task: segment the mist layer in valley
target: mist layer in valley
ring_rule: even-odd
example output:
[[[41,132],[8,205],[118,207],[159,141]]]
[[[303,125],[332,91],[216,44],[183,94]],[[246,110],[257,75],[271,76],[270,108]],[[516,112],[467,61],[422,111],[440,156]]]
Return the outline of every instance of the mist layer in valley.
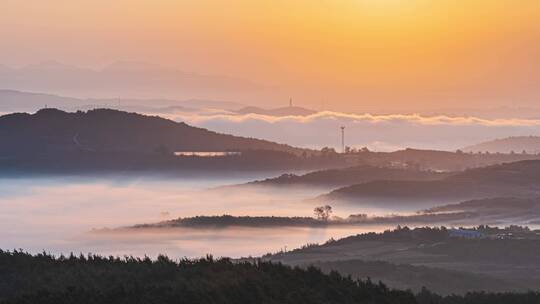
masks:
[[[286,248],[296,248],[306,243],[323,242],[332,237],[341,237],[361,231],[368,231],[369,227],[358,228],[340,227],[329,229],[315,229],[308,227],[290,227],[270,229],[256,227],[206,230],[186,228],[169,231],[157,231],[146,233],[96,233],[95,229],[109,228],[161,221],[204,214],[226,214],[260,216],[270,214],[278,216],[311,216],[313,207],[302,200],[318,193],[307,189],[292,192],[268,194],[245,190],[226,193],[210,190],[219,185],[240,183],[268,175],[240,175],[230,178],[202,176],[187,178],[169,177],[135,177],[131,175],[110,175],[101,177],[53,176],[23,176],[0,179],[0,208],[2,212],[0,226],[3,232],[0,248],[23,248],[31,252],[46,250],[52,253],[89,253],[144,256],[156,256],[161,253],[176,256],[200,257],[209,254],[236,257],[262,254]],[[381,231],[386,227],[374,228]]]

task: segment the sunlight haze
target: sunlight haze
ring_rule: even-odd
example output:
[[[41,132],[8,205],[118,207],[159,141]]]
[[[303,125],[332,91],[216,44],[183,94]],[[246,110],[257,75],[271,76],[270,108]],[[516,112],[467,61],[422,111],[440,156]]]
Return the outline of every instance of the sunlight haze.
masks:
[[[279,106],[290,96],[305,106],[344,111],[394,111],[435,109],[461,106],[534,105],[540,95],[540,90],[534,84],[540,80],[538,57],[540,53],[540,4],[536,1],[426,1],[372,0],[302,1],[251,1],[243,0],[221,1],[86,1],[9,1],[3,1],[0,23],[0,63],[10,67],[18,67],[53,60],[72,65],[98,69],[118,60],[145,62],[207,75],[222,75],[251,81],[265,88],[254,94],[224,97],[258,105]]]

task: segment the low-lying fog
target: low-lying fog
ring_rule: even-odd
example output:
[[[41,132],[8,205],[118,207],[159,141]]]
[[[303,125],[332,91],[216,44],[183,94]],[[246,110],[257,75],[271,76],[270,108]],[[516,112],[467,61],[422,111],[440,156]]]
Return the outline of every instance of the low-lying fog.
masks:
[[[322,204],[330,204],[334,211],[333,215],[345,218],[352,214],[366,214],[370,216],[411,215],[416,211],[435,206],[440,206],[443,202],[435,202],[430,206],[399,202],[389,202],[373,204],[352,204],[316,201],[312,199],[329,190],[313,188],[294,188],[220,187],[268,177],[277,173],[266,173],[223,177],[196,175],[188,178],[170,177],[149,177],[139,178],[132,176],[80,177],[30,177],[0,178],[0,249],[21,249],[32,252],[47,251],[53,253],[95,253],[105,255],[116,255],[155,256],[161,253],[174,257],[197,257],[207,255],[236,257],[259,256],[266,253],[297,248],[308,243],[322,243],[331,238],[338,238],[370,231],[378,232],[395,227],[399,222],[382,220],[355,226],[335,225],[312,227],[255,228],[226,227],[206,229],[200,227],[192,228],[113,229],[141,224],[150,224],[172,219],[203,215],[296,216],[313,217],[313,208]],[[448,223],[468,225],[487,224],[491,222],[477,223],[472,219]],[[489,212],[480,214],[484,219],[501,220],[500,216]],[[444,223],[430,221],[417,223],[440,225]]]
[[[383,230],[388,227],[356,227],[260,229],[175,229],[163,231],[128,233],[94,233],[91,229],[112,228],[144,223],[152,223],[174,218],[201,215],[265,215],[288,216],[312,216],[313,204],[303,200],[321,194],[320,190],[298,189],[287,191],[230,190],[226,191],[207,190],[222,185],[235,184],[267,176],[239,176],[231,178],[139,178],[122,176],[93,178],[71,177],[25,177],[0,179],[0,228],[2,232],[0,249],[21,249],[33,252],[46,251],[54,253],[92,253],[122,255],[154,256],[161,252],[176,257],[193,257],[208,254],[237,257],[262,254],[279,250],[296,248],[307,243],[320,242],[362,232]],[[345,216],[352,213],[389,213],[393,211],[340,206],[336,206],[334,215]]]

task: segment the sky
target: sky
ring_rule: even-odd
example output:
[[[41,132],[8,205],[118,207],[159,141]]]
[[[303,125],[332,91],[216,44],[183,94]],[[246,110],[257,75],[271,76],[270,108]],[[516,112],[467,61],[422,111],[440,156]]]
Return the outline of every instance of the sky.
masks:
[[[508,1],[498,0],[436,0],[224,0],[156,0],[152,1],[130,0],[107,1],[103,0],[3,0],[0,22],[0,64],[15,67],[51,60],[84,67],[99,68],[119,60],[149,62],[186,71],[210,75],[220,75],[248,80],[265,86],[265,91],[244,96],[242,101],[257,105],[274,106],[285,104],[289,96],[294,97],[296,103],[307,107],[350,112],[377,111],[417,111],[458,107],[535,106],[540,98],[540,13],[540,2],[533,0]]]

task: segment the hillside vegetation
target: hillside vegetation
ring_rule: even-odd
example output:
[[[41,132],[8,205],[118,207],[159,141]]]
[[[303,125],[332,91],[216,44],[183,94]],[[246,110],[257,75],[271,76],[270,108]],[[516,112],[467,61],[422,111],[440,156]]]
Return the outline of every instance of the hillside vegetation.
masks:
[[[164,256],[159,256],[157,260],[129,258],[106,258],[97,256],[79,257],[72,256],[57,258],[44,254],[34,256],[20,252],[0,252],[0,303],[52,303],[56,304],[69,303],[93,304],[122,303],[239,303],[273,303],[277,304],[294,303],[335,303],[420,304],[457,304],[538,303],[540,297],[539,293],[515,294],[495,294],[473,293],[465,296],[441,297],[424,290],[417,295],[407,291],[391,290],[381,283],[377,284],[370,281],[360,281],[344,277],[335,272],[325,274],[312,266],[304,270],[266,262],[246,263],[234,263],[226,259],[215,260],[211,258],[175,262]]]

